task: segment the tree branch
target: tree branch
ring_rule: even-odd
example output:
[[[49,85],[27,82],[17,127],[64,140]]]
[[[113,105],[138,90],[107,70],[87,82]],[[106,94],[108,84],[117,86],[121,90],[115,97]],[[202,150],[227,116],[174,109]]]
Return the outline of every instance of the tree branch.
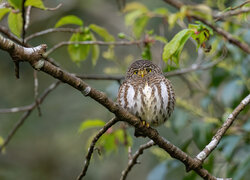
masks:
[[[25,38],[26,43],[27,42],[32,39],[36,37],[37,37],[51,33],[56,32],[65,32],[74,33],[81,32],[81,29],[79,28],[73,29],[75,28],[49,28],[51,29],[42,30],[44,31],[37,32],[33,34],[32,34]]]
[[[137,160],[142,153],[143,155],[143,152],[144,150],[149,148],[155,145],[155,142],[151,140],[145,144],[141,145],[139,148],[132,157],[129,157],[129,160],[127,168],[123,171],[122,170],[122,174],[120,180],[125,180],[128,174],[131,170],[134,165],[138,163]]]
[[[225,38],[231,43],[237,46],[247,53],[250,53],[250,49],[249,45],[243,42],[242,42],[235,38],[231,34],[219,27],[217,27],[211,23],[200,17],[196,16],[189,16],[192,18],[200,21],[210,27],[216,32]],[[180,8],[185,5],[181,2],[177,0],[164,0],[164,2],[165,2],[175,7],[175,8],[180,9]]]
[[[3,143],[0,147],[0,151],[1,153],[3,149],[4,149],[15,134],[17,131],[22,125],[31,113],[35,108],[36,106],[37,108],[37,104],[35,101],[34,103],[26,107],[29,107],[26,112],[24,112],[22,116],[18,122],[16,124],[13,129],[12,129]],[[41,104],[49,93],[52,91],[59,85],[60,81],[58,81],[52,84],[46,89],[38,100],[39,102],[39,104]]]
[[[118,120],[116,117],[114,117],[103,126],[93,139],[89,148],[88,147],[88,152],[85,159],[84,163],[84,167],[81,173],[77,178],[77,180],[80,180],[85,176],[90,162],[94,149],[96,143],[103,134],[112,126],[119,121]]]
[[[222,126],[216,133],[213,137],[211,141],[196,157],[202,163],[209,155],[217,146],[225,133],[232,124],[238,115],[250,102],[250,93],[248,96],[244,98],[241,102],[228,117],[227,119]]]
[[[219,21],[224,19],[228,17],[237,15],[250,12],[250,7],[242,7],[244,8],[228,11],[223,13],[219,13],[213,16],[215,19],[215,21]]]
[[[76,44],[87,45],[113,45],[120,46],[131,45],[135,44],[133,45],[138,45],[144,42],[143,40],[139,40],[135,41],[119,41],[113,42],[97,41],[78,41],[80,42],[76,41],[63,41],[57,44],[47,51],[46,55],[44,56],[47,56],[57,49],[63,46],[68,45]]]
[[[68,84],[81,92],[84,96],[88,96],[103,105],[107,109],[111,112],[115,114],[117,118],[121,121],[125,121],[139,130],[146,136],[153,140],[159,147],[163,149],[170,154],[170,156],[179,160],[184,164],[188,170],[193,170],[204,179],[212,180],[216,180],[216,178],[210,174],[207,170],[203,169],[199,164],[200,164],[198,160],[191,157],[174,145],[159,135],[155,129],[146,127],[141,123],[139,118],[129,113],[118,105],[119,104],[115,103],[102,92],[90,87],[89,85],[76,76],[65,71],[47,61],[41,60],[41,53],[45,51],[46,45],[41,45],[34,48],[26,48],[16,44],[0,35],[0,48],[4,50],[9,52],[11,56],[20,57],[19,61],[25,61],[29,62],[34,69],[40,70]]]

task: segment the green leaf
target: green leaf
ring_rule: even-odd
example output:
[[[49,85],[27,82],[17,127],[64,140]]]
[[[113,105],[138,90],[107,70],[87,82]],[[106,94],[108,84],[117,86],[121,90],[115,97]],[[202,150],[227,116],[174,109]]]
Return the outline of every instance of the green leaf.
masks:
[[[166,38],[165,37],[156,35],[155,37],[154,35],[154,39],[161,42],[166,44],[168,42]]]
[[[193,32],[193,31],[189,29],[185,29],[176,34],[172,40],[164,46],[163,54],[162,56],[163,60],[167,63],[169,59],[173,61],[178,65],[179,59],[180,54],[186,42],[191,36]]]
[[[144,14],[144,12],[140,10],[136,10],[131,12],[130,12],[125,15],[125,22],[126,26],[130,26],[134,24],[135,20]]]
[[[99,119],[90,119],[83,121],[80,126],[78,131],[81,132],[82,132],[88,129],[92,128],[101,127],[105,125],[105,122]]]
[[[166,8],[157,8],[156,10],[155,8],[153,12],[160,15],[164,16],[168,16],[168,9]]]
[[[139,38],[143,32],[143,31],[149,20],[149,17],[147,16],[142,16],[138,18],[137,18],[134,23],[133,27],[133,31],[135,35],[136,38]]]
[[[92,53],[92,65],[95,66],[100,55],[100,50],[99,45],[95,44],[96,45],[91,45]],[[92,40],[96,41],[96,40],[93,34],[91,33]]]
[[[70,15],[62,17],[55,25],[55,29],[56,28],[60,27],[64,25],[72,24],[80,26],[83,26],[83,21],[81,19],[74,15]]]
[[[21,10],[22,8],[22,0],[8,0],[9,3],[16,9],[17,9]]]
[[[151,55],[150,46],[149,44],[146,44],[144,47],[142,54],[142,58],[144,59],[151,60],[152,59]]]
[[[10,12],[10,9],[8,8],[0,8],[0,22],[4,16],[9,12]]]
[[[68,51],[70,56],[73,61],[74,62],[79,63],[81,61],[85,60],[87,58],[90,51],[90,45],[83,45],[75,43],[77,44],[68,45]],[[91,40],[91,36],[89,34],[75,33],[71,36],[70,41],[73,42],[77,42],[82,41]]]
[[[25,2],[25,6],[31,6],[41,9],[45,10],[46,9],[44,5],[42,0],[26,0]]]
[[[100,36],[105,40],[103,41],[111,42],[115,41],[114,35],[113,37],[105,28],[104,28],[94,24],[90,24],[92,25],[89,25],[90,30],[91,29]]]
[[[14,13],[10,12],[8,16],[8,25],[12,33],[19,37],[21,36],[22,28],[23,24],[22,17],[21,13]]]

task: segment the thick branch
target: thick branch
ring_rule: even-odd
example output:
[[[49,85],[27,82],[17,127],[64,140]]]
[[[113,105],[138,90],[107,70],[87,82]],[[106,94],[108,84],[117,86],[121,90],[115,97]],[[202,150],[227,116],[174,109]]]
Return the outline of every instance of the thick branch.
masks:
[[[143,126],[139,119],[126,111],[117,104],[110,99],[103,93],[91,87],[86,83],[76,76],[65,71],[47,61],[40,60],[40,52],[42,48],[35,48],[38,51],[31,51],[34,53],[34,57],[26,58],[30,52],[31,49],[34,50],[34,48],[28,48],[30,50],[23,50],[26,48],[14,44],[14,43],[0,36],[0,48],[9,52],[13,58],[13,54],[17,54],[19,51],[20,55],[16,57],[26,57],[18,60],[23,60],[29,62],[33,68],[38,69],[70,85],[84,94],[82,95],[88,96],[95,100],[101,104],[105,107],[111,112],[115,114],[118,119],[122,121],[125,121],[133,126],[142,132],[146,136],[153,140],[158,146],[162,148],[169,153],[172,157],[177,159],[184,163],[187,169],[192,169],[204,179],[215,180],[215,178],[210,174],[206,170],[199,166],[199,161],[190,157],[184,152],[159,135],[157,131],[154,129]],[[9,48],[9,44],[11,44],[13,48]],[[37,59],[33,58],[37,56]]]
[[[196,157],[197,159],[201,161],[201,164],[209,155],[217,146],[225,133],[232,124],[238,115],[250,102],[250,93],[248,96],[244,98],[241,102],[228,117],[226,121],[225,121],[223,125],[216,133],[213,137],[211,141]]]
[[[121,180],[125,180],[128,174],[131,170],[134,165],[138,163],[137,160],[142,153],[143,155],[143,152],[144,150],[149,148],[153,146],[154,144],[155,146],[155,142],[151,140],[145,144],[141,145],[140,147],[135,153],[129,160],[127,168],[123,171],[122,170],[122,175],[120,179]]]
[[[90,162],[94,149],[96,143],[103,134],[112,126],[119,121],[118,120],[115,116],[114,118],[113,118],[102,127],[104,128],[100,129],[100,130],[97,134],[92,141],[87,153],[86,158],[84,162],[84,167],[81,173],[77,178],[79,180],[83,178],[85,176]]]

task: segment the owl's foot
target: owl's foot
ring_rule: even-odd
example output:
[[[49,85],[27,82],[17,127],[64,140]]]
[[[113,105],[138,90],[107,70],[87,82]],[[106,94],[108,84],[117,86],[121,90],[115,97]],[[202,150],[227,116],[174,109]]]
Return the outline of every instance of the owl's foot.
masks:
[[[141,133],[139,129],[135,128],[135,132],[134,133],[135,137],[144,137],[145,138],[146,137],[142,132]],[[145,122],[147,121],[141,120],[142,126],[147,127],[145,128],[149,128],[150,127],[149,123]]]
[[[147,121],[142,121],[142,125],[148,128],[150,127],[149,123],[145,122]]]

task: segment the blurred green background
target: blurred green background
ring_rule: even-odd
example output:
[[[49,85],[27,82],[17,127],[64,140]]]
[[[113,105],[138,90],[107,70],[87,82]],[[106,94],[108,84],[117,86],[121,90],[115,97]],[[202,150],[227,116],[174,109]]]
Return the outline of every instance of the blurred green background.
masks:
[[[82,122],[89,119],[100,119],[106,122],[114,116],[98,103],[80,93],[66,84],[60,84],[45,100],[41,105],[42,116],[38,117],[38,111],[34,110],[7,146],[4,154],[0,154],[0,179],[6,180],[49,179],[53,180],[60,179],[75,179],[82,169],[86,153],[89,138],[97,129],[91,129],[79,134],[78,130]],[[208,142],[227,116],[245,96],[249,94],[250,56],[231,44],[224,42],[222,38],[215,35],[211,40],[212,45],[216,44],[218,53],[222,51],[222,45],[225,44],[228,49],[228,54],[221,65],[206,71],[200,71],[170,78],[174,87],[177,96],[180,100],[170,120],[163,126],[157,128],[162,136],[194,157],[204,145]],[[54,26],[57,21],[63,16],[72,14],[78,16],[84,21],[84,25],[95,24],[105,28],[118,39],[117,34],[121,32],[132,36],[131,28],[126,26],[124,22],[124,15],[119,9],[116,0],[87,0],[83,1],[77,0],[44,0],[45,7],[54,7],[61,3],[62,7],[55,11],[44,11],[37,9],[32,9],[30,26],[27,31],[28,35]],[[248,108],[239,117],[224,138],[220,145],[205,163],[205,167],[215,176],[224,177],[235,177],[232,179],[246,179],[250,174],[250,144],[250,121]],[[33,71],[29,64],[21,63],[20,68],[20,79],[15,79],[13,62],[6,52],[0,51],[0,109],[22,106],[31,104],[34,100]],[[116,60],[112,61],[107,60],[101,56],[94,67],[89,57],[78,65],[71,61],[67,51],[67,47],[60,48],[51,55],[60,65],[64,69],[71,73],[82,74],[105,74],[109,72],[114,74],[123,75],[126,71],[128,65],[132,60],[141,59],[142,47],[135,46],[121,46],[115,47]],[[184,165],[170,157],[164,152],[155,147],[145,151],[140,160],[141,164],[135,166],[129,174],[127,179],[147,179],[151,180],[172,179],[200,179],[193,173],[186,174]],[[119,179],[122,171],[127,166],[128,158],[127,147],[121,144],[118,148],[110,153],[103,152],[101,156],[95,151],[87,173],[86,179],[90,180],[103,179]],[[145,29],[153,29],[155,34],[160,34],[170,40],[181,29],[177,24],[171,31],[161,18],[152,18]],[[29,42],[34,46],[44,43],[48,45],[48,49],[61,41],[67,41],[72,33],[57,32],[35,38]],[[5,138],[23,113],[14,113],[12,114],[0,114],[0,136]],[[88,80],[87,83],[99,90],[103,91],[115,101],[119,85],[116,81],[100,81]],[[197,55],[196,47],[188,41],[181,56],[180,68],[188,67],[195,62]],[[230,32],[250,43],[249,21],[244,23],[247,28],[240,26],[228,28]],[[162,1],[143,0],[135,2],[141,2],[151,10],[162,7],[173,13],[177,11]],[[39,83],[39,93],[41,94],[55,79],[39,71],[38,75]],[[151,47],[152,59],[156,64],[161,64],[161,55],[164,44],[156,43]],[[218,10],[239,4],[239,1],[221,1],[221,5],[214,1],[203,1]],[[148,141],[147,139],[133,137],[133,128],[127,128],[133,139],[132,153],[136,151],[140,145]],[[219,122],[211,122],[205,117],[213,117]],[[1,21],[1,25],[7,26],[6,18]],[[198,109],[202,111],[203,117],[197,114]],[[203,3],[197,0],[189,3]],[[101,47],[101,53],[108,48]],[[231,26],[220,23],[222,27]],[[118,124],[115,128],[119,128],[122,124]]]

